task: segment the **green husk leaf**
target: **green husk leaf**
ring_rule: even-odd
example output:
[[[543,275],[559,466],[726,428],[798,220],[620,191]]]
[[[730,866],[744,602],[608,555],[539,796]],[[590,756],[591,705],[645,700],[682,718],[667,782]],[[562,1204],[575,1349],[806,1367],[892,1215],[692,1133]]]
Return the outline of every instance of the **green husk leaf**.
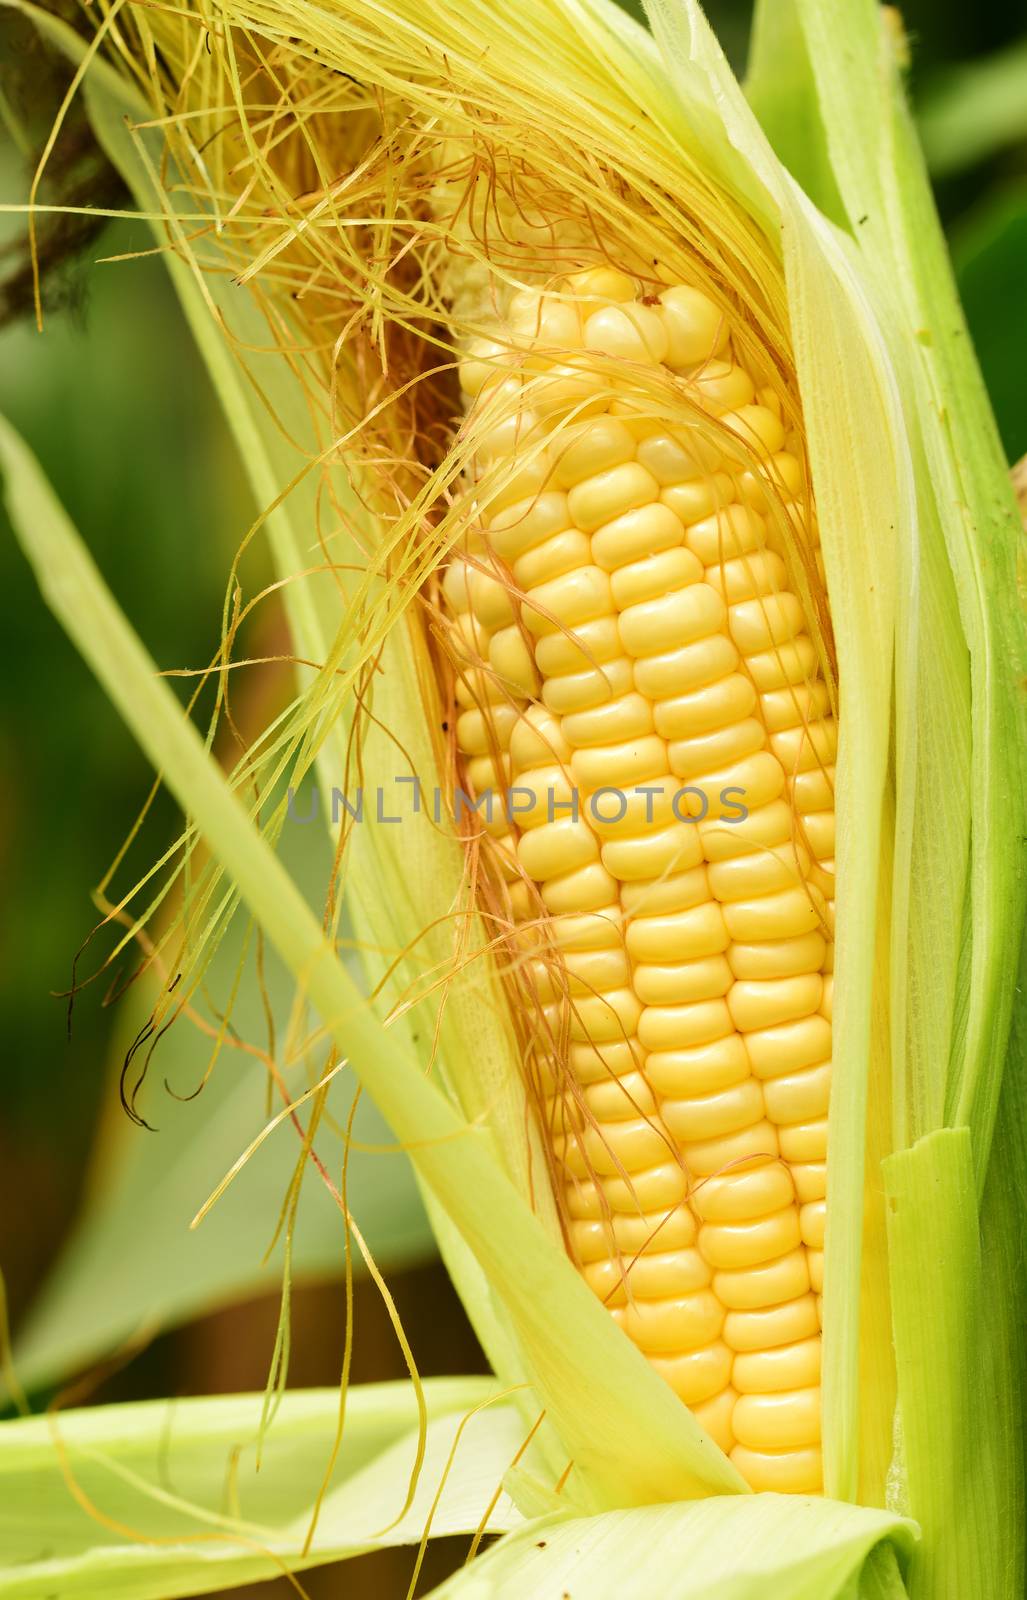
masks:
[[[443,1491],[430,1523],[434,1536],[475,1533],[523,1436],[523,1423],[510,1401],[491,1403],[499,1388],[490,1378],[429,1379],[423,1386],[428,1415],[427,1451],[413,1502],[403,1511],[406,1488],[418,1447],[418,1403],[411,1383],[354,1386],[348,1394],[344,1439],[309,1552],[303,1551],[311,1515],[333,1447],[340,1409],[336,1390],[288,1391],[262,1444],[259,1472],[255,1449],[263,1405],[263,1395],[143,1402],[70,1411],[0,1424],[0,1594],[8,1600],[38,1600],[57,1594],[91,1600],[163,1600],[266,1580],[370,1550],[420,1542],[439,1486]],[[503,1494],[487,1517],[490,1532],[515,1528],[521,1519]]]
[[[424,1076],[396,1036],[375,1018],[292,879],[256,829],[113,600],[33,458],[6,423],[0,427],[0,452],[9,515],[47,601],[176,797],[189,813],[345,1057],[483,1269],[506,1312],[527,1362],[533,1389],[575,1470],[569,1494],[589,1508],[743,1490],[741,1478],[684,1407],[668,1405],[666,1385],[616,1326],[505,1174],[488,1128],[465,1121],[437,1084]]]
[[[880,1543],[872,1549],[858,1577],[852,1581],[854,1589],[853,1600],[904,1600],[908,1593],[894,1547],[890,1544]]]
[[[718,1497],[688,1506],[649,1507],[586,1519],[535,1521],[507,1536],[471,1566],[433,1591],[432,1600],[557,1600],[581,1594],[593,1600],[705,1600],[760,1600],[770,1593],[777,1600],[871,1600],[901,1600],[906,1594],[895,1558],[907,1559],[913,1530],[894,1515],[822,1499],[762,1494],[739,1501]],[[862,1587],[871,1568],[877,1588]],[[884,1560],[874,1559],[879,1546]]]
[[[884,1161],[893,1308],[900,1400],[898,1419],[905,1493],[924,1529],[925,1539],[914,1555],[910,1583],[913,1594],[979,1593],[997,1596],[1015,1594],[1015,1575],[1009,1571],[1009,1532],[999,1542],[994,1533],[1019,1514],[1015,1481],[1006,1477],[1002,1451],[996,1450],[989,1429],[982,1430],[981,1394],[997,1393],[1005,1406],[1014,1396],[994,1345],[982,1337],[985,1320],[992,1312],[993,1292],[983,1275],[970,1133],[966,1128],[939,1130]]]
[[[1027,270],[1027,181],[1017,179],[995,188],[956,228],[949,240],[961,298],[1008,461],[1016,463],[1027,453],[1027,416],[1022,397],[1023,350],[1027,345],[1027,306],[1019,292]]]

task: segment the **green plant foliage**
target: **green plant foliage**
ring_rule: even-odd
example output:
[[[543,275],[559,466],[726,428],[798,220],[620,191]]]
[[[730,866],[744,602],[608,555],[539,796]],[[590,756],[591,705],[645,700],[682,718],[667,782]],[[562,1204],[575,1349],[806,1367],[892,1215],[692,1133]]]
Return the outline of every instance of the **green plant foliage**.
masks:
[[[107,1118],[101,1123],[85,1208],[14,1349],[16,1370],[26,1388],[53,1382],[113,1352],[126,1341],[278,1286],[282,1265],[281,1243],[268,1264],[262,1264],[301,1149],[295,1128],[287,1121],[267,1139],[197,1229],[190,1231],[190,1220],[268,1120],[268,1076],[262,1061],[224,1046],[200,1095],[191,1099],[211,1061],[214,1041],[185,1017],[165,1037],[154,1057],[140,1103],[155,1131],[130,1123],[111,1083]],[[388,1129],[365,1096],[356,1110],[352,1141],[383,1150],[351,1149],[347,1166],[347,1201],[378,1264],[385,1270],[434,1255],[434,1244],[407,1157],[395,1150]],[[344,1227],[338,1207],[315,1171],[308,1166],[292,1240],[289,1277],[293,1283],[342,1276],[345,1257]],[[316,1147],[338,1183],[345,1150],[336,1130],[347,1122],[353,1087],[334,1081]],[[245,963],[232,1011],[234,1028],[243,1038],[254,1039],[267,1027],[253,959]],[[327,841],[320,827],[289,829],[285,849],[302,882],[327,869]],[[231,990],[245,934],[239,917],[217,952],[206,980],[206,992],[223,1000]],[[136,993],[123,1011],[114,1051],[115,1075],[148,1013],[146,993]],[[282,1039],[292,988],[279,963],[267,962],[267,998]],[[283,1074],[298,1095],[307,1085],[300,1065]],[[354,1250],[354,1271],[363,1271],[363,1257]]]
[[[897,35],[873,0],[775,0],[760,7],[748,103],[694,0],[647,0],[651,37],[600,0],[568,0],[568,12],[630,88],[665,143],[667,192],[684,154],[742,206],[783,269],[838,654],[843,741],[837,781],[839,921],[822,1379],[826,1499],[754,1495],[608,1318],[533,1207],[506,1135],[524,1116],[506,1037],[472,989],[458,984],[434,1072],[409,1018],[370,1003],[297,881],[261,831],[247,789],[213,763],[24,446],[0,425],[0,455],[11,518],[46,599],[221,867],[335,1046],[348,1090],[359,1081],[408,1153],[444,1254],[497,1371],[515,1393],[488,1463],[466,1468],[479,1514],[506,1465],[505,1488],[528,1522],[437,1591],[440,1600],[717,1599],[773,1600],[1013,1600],[1023,1590],[1023,1441],[1011,1423],[1024,1365],[1014,1346],[1012,1282],[1023,1228],[1024,1150],[1002,1122],[1023,1096],[1002,1072],[1021,1047],[1008,1045],[1024,916],[1022,714],[1016,682],[1027,668],[1027,643],[1015,603],[1016,505],[956,297],[901,82]],[[141,101],[99,60],[85,82],[94,127],[148,217],[165,205],[176,283],[249,466],[281,579],[298,575],[311,534],[313,483],[268,424],[220,334],[236,299],[252,357],[262,310],[242,293],[250,274],[190,273],[188,186],[158,183],[159,130],[132,126]],[[350,893],[358,941],[369,951],[412,950],[460,864],[448,837],[410,852],[362,833]],[[346,742],[348,637],[338,594],[323,583],[289,585],[290,627],[311,667],[299,676],[323,785]],[[464,94],[475,89],[496,23],[489,4],[435,0],[423,67],[421,17],[396,3],[395,30],[344,63],[371,89],[397,70],[437,71],[441,55]],[[395,1497],[408,1436],[332,1491],[334,1554],[370,1546],[369,1479]],[[375,713],[429,750],[399,614],[393,623]],[[61,1593],[116,1593],[124,1552],[80,1543],[71,1580],[38,1570]],[[308,1481],[285,1526],[220,1500],[216,1533],[296,1541],[317,1489]],[[29,1441],[48,1484],[64,1467],[44,1422],[13,1424],[0,1440]],[[455,1436],[455,1411],[433,1421],[423,1495]],[[224,1483],[222,1435],[192,1458],[196,1481]],[[191,1552],[160,1594],[195,1592],[204,1557]],[[580,36],[547,12],[572,80]],[[288,391],[291,368],[260,350],[254,363]],[[39,23],[78,60],[82,40],[52,18]],[[31,1466],[14,1451],[15,1494],[30,1494]],[[524,1461],[514,1458],[530,1422],[539,1433]],[[303,420],[302,395],[290,394],[282,411]],[[308,457],[335,456],[306,432]],[[381,30],[380,6],[357,19]],[[276,10],[269,37],[293,23]]]
[[[1027,298],[1022,290],[1027,278],[1027,183],[1013,183],[992,193],[956,230],[953,240],[953,256],[963,305],[1009,461],[1015,464],[1027,451],[1027,406],[1024,402],[1024,371],[1027,348]]]
[[[1018,40],[993,56],[938,72],[925,87],[917,107],[920,133],[928,163],[937,177],[968,169],[993,153],[1027,138],[1027,40]]]
[[[87,1600],[163,1600],[229,1588],[388,1546],[419,1543],[428,1528],[436,1536],[506,1531],[521,1520],[501,1490],[502,1476],[524,1440],[524,1425],[510,1402],[490,1403],[498,1389],[490,1379],[430,1379],[423,1387],[428,1419],[424,1458],[411,1500],[407,1490],[420,1450],[417,1397],[410,1383],[355,1386],[347,1396],[345,1429],[309,1550],[305,1550],[312,1512],[331,1464],[339,1420],[339,1393],[330,1389],[285,1394],[257,1452],[263,1400],[259,1395],[148,1402],[75,1411],[0,1424],[0,1595],[7,1600],[40,1600],[57,1595]]]

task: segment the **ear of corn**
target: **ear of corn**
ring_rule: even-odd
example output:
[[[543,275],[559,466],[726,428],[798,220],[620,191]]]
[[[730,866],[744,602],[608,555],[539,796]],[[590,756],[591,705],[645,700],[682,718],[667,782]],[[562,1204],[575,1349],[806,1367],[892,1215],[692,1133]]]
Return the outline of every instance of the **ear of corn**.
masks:
[[[457,1269],[499,1364],[528,1374],[556,1429],[550,1455],[576,1454],[586,1504],[738,1483],[709,1440],[668,1420],[686,1401],[756,1486],[812,1488],[820,1481],[838,1498],[897,1505],[922,1518],[931,1553],[912,1569],[912,1593],[940,1596],[951,1578],[1012,1597],[1021,1569],[1022,1450],[1009,1424],[1008,1315],[986,1321],[976,1196],[986,1193],[984,1252],[1001,1265],[1017,1223],[1006,1139],[988,1167],[1023,900],[1014,854],[1023,793],[999,745],[1011,733],[1008,662],[1022,651],[1010,597],[973,544],[1001,478],[976,377],[928,310],[949,307],[936,262],[918,276],[903,217],[924,216],[901,118],[887,117],[890,143],[831,109],[855,105],[822,5],[796,5],[776,42],[826,131],[808,170],[831,226],[778,164],[695,7],[652,4],[655,45],[612,9],[590,4],[488,5],[338,4],[318,11],[231,2],[217,11],[217,52],[202,60],[188,21],[142,16],[121,57],[156,103],[194,107],[168,140],[192,205],[219,218],[214,264],[241,277],[296,372],[316,347],[313,457],[335,475],[332,441],[341,439],[353,500],[327,549],[363,569],[345,591],[338,629],[290,733],[304,764],[327,745],[334,706],[385,666],[389,734],[444,783],[458,744],[471,788],[523,777],[537,809],[493,830],[457,816],[468,869],[443,828],[419,828],[412,885],[402,857],[411,835],[382,831],[351,852],[345,882],[365,931],[384,928],[381,893],[410,889],[387,920],[403,953],[477,896],[501,959],[465,1007],[449,1005],[484,944],[435,945],[448,971],[423,1051],[464,1111],[499,1130],[489,1154],[555,1226],[541,1183],[547,1148],[571,1250],[614,1316],[589,1317],[572,1274],[545,1267],[547,1294],[589,1338],[578,1376],[554,1359],[510,1264],[530,1272],[529,1233],[510,1223],[511,1258],[475,1224],[481,1166],[422,1158],[422,1169],[477,1264]],[[642,831],[538,813],[538,791],[614,787],[695,779],[707,809],[740,771],[757,796],[747,852],[720,853],[728,819],[661,816]],[[670,1382],[650,1449],[637,1426],[601,1444],[615,1366],[652,1420],[659,1386],[613,1325],[618,1321]],[[270,59],[286,103],[309,109],[278,149],[255,138],[244,80],[261,83]],[[866,105],[893,94],[893,68],[867,7],[845,18]],[[828,1177],[823,1167],[826,935],[835,932]],[[459,364],[463,390],[431,391],[455,436],[409,399],[431,365]],[[828,767],[838,726],[834,929],[829,916]],[[225,200],[240,194],[236,160],[267,203],[234,229]],[[811,1321],[824,1196],[827,1189],[821,1348]],[[197,160],[198,142],[229,110],[239,132]],[[326,63],[335,67],[324,127],[311,107]],[[915,1328],[926,1321],[934,1391],[915,1360]],[[740,1350],[737,1318],[763,1316],[761,1339]],[[983,1471],[970,1473],[974,1416],[984,1417]],[[768,124],[783,148],[787,111],[764,95]],[[774,1029],[789,1035],[788,1053],[762,1050]],[[165,205],[182,207],[180,187],[157,180]],[[970,1356],[977,1335],[989,1354],[980,1378]],[[511,1032],[528,1090],[516,1091]]]
[[[542,294],[521,291],[496,319],[494,364],[472,352],[460,369],[478,449],[485,513],[442,581],[449,645],[458,669],[456,739],[506,878],[513,920],[542,918],[526,973],[543,1000],[539,1072],[569,1244],[589,1284],[756,1489],[820,1490],[820,1338],[831,1039],[835,719],[776,529],[768,533],[769,501],[792,510],[810,552],[817,538],[803,511],[803,464],[786,446],[782,398],[734,360],[729,313],[693,285],[644,286],[610,266],[582,271]],[[622,395],[623,380],[641,366],[672,374],[700,413],[692,427],[664,427]],[[483,485],[507,456],[517,475],[497,509]],[[560,369],[593,358],[573,383],[598,389],[582,405]]]

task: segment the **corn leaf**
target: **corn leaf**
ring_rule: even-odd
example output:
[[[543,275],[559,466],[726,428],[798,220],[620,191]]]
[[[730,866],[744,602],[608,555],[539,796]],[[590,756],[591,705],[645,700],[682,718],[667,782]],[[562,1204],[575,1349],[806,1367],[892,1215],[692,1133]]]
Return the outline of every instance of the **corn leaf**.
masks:
[[[761,1494],[742,1500],[716,1498],[686,1506],[649,1507],[586,1519],[533,1521],[500,1541],[479,1560],[434,1591],[432,1600],[557,1600],[579,1594],[593,1600],[681,1600],[765,1600],[871,1600],[901,1600],[907,1595],[894,1557],[906,1560],[913,1539],[910,1527],[891,1514],[819,1499]]]
[[[668,1406],[666,1385],[615,1325],[501,1168],[489,1131],[465,1121],[438,1085],[423,1075],[398,1038],[375,1018],[295,884],[247,815],[118,608],[30,454],[6,423],[2,425],[0,447],[9,515],[46,599],[177,798],[189,813],[360,1080],[483,1269],[503,1306],[528,1366],[533,1388],[575,1469],[572,1488],[589,1508],[743,1490],[740,1477],[683,1406]]]
[[[153,1092],[145,1102],[152,1131],[133,1125],[119,1108],[115,1084],[126,1052],[147,1020],[151,999],[144,981],[134,986],[120,1013],[113,1046],[111,1090],[95,1143],[84,1209],[15,1342],[15,1370],[26,1389],[59,1381],[132,1340],[256,1294],[276,1292],[281,1277],[281,1247],[267,1264],[263,1260],[301,1148],[291,1125],[279,1128],[261,1147],[200,1227],[190,1231],[190,1220],[267,1121],[267,1074],[253,1057],[224,1050],[198,1098],[185,1100],[201,1082],[211,1057],[212,1042],[186,1020],[166,1034],[152,1067]],[[408,1160],[402,1153],[353,1148],[347,1163],[347,1200],[377,1264],[383,1269],[429,1258],[435,1247]],[[345,1260],[343,1221],[337,1205],[313,1173],[301,1191],[290,1256],[290,1280],[296,1284],[339,1277]],[[233,1008],[234,1023],[244,1037],[259,1037],[265,1018],[252,962],[244,968]],[[207,974],[207,989],[220,999],[232,988],[244,931],[234,924]],[[328,851],[321,829],[303,828],[290,831],[291,858],[305,880]],[[356,1145],[389,1145],[389,1131],[368,1101],[361,1099],[351,1131]],[[282,1037],[293,986],[277,963],[267,963],[266,995]],[[316,1147],[334,1173],[342,1169],[343,1147],[323,1120]],[[345,1126],[349,1109],[345,1085],[336,1080],[329,1089],[328,1110]],[[354,1272],[363,1271],[363,1257],[353,1252]]]
[[[894,1548],[891,1544],[879,1543],[870,1553],[861,1572],[850,1580],[848,1592],[849,1600],[900,1600],[908,1593]]]
[[[1019,290],[1027,273],[1027,184],[1017,181],[998,188],[961,223],[950,239],[960,295],[1008,461],[1017,462],[1027,453],[1027,410],[1023,405],[1021,353],[1027,343],[1027,306]]]
[[[434,1535],[474,1533],[486,1518],[490,1531],[505,1532],[521,1520],[505,1494],[488,1506],[523,1438],[523,1424],[510,1402],[489,1403],[498,1388],[490,1379],[430,1379],[423,1387],[429,1417],[426,1454],[412,1503],[403,1507],[418,1448],[418,1401],[409,1383],[358,1386],[348,1394],[344,1437],[309,1552],[303,1552],[311,1514],[330,1460],[339,1416],[339,1394],[332,1389],[286,1393],[262,1442],[258,1472],[256,1446],[264,1397],[256,1395],[134,1403],[67,1412],[0,1424],[0,1595],[12,1600],[59,1595],[94,1600],[164,1600],[256,1582],[374,1549],[419,1542],[429,1522]]]
[[[918,126],[931,172],[939,177],[961,172],[1027,138],[1027,40],[1018,39],[1004,49],[988,57],[953,66],[937,74],[924,85],[918,100]]]

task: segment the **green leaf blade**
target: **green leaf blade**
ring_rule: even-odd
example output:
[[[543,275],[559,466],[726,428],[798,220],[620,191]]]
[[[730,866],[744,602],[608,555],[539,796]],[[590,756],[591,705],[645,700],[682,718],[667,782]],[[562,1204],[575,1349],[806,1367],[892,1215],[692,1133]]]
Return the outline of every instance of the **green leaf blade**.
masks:
[[[7,1600],[39,1600],[57,1593],[85,1600],[164,1600],[272,1578],[370,1550],[420,1542],[437,1491],[442,1491],[432,1522],[434,1534],[473,1533],[486,1518],[492,1532],[506,1531],[521,1521],[508,1498],[501,1494],[491,1512],[488,1506],[524,1436],[523,1423],[509,1401],[493,1403],[498,1391],[493,1379],[430,1379],[423,1384],[428,1416],[427,1452],[411,1507],[400,1516],[418,1445],[418,1405],[411,1383],[356,1386],[348,1393],[344,1439],[309,1554],[304,1548],[314,1505],[330,1460],[339,1414],[338,1391],[288,1391],[262,1444],[260,1470],[255,1452],[264,1398],[259,1395],[147,1402],[74,1411],[0,1424],[0,1594]]]

